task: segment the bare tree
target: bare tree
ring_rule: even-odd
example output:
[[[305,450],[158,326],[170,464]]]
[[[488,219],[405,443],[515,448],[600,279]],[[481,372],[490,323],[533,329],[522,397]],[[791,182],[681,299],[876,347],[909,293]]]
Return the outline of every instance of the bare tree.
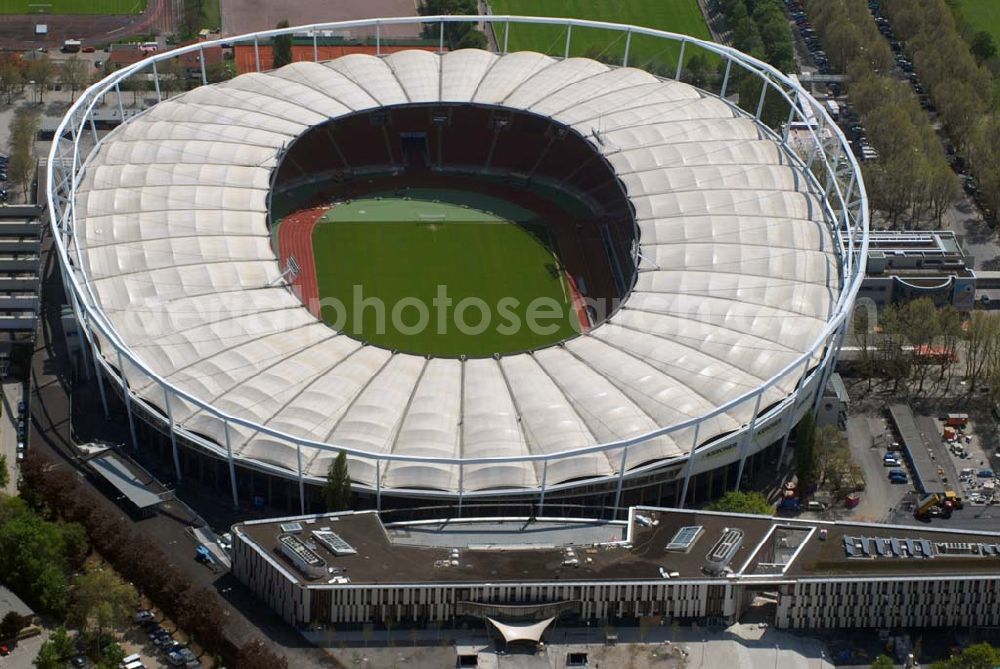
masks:
[[[38,92],[38,103],[44,102],[44,92],[56,73],[56,68],[46,54],[30,62],[27,71],[27,76],[28,80],[33,81]]]
[[[22,88],[23,84],[23,74],[21,69],[11,58],[3,58],[0,62],[0,92],[6,100],[6,104],[12,104],[14,94]]]
[[[74,54],[60,65],[59,77],[62,83],[70,88],[71,92],[71,99],[75,99],[75,92],[85,86],[88,78],[88,74],[86,68],[86,64]]]

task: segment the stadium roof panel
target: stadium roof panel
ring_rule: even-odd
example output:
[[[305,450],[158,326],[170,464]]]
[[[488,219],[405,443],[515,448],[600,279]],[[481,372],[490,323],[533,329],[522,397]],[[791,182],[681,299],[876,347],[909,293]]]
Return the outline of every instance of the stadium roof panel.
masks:
[[[249,74],[168,99],[110,133],[90,160],[76,198],[76,235],[90,290],[121,338],[153,371],[202,400],[248,420],[306,439],[383,454],[455,457],[546,454],[633,438],[699,415],[758,387],[811,347],[823,331],[841,287],[837,258],[820,201],[774,136],[724,101],[682,83],[582,58],[559,60],[533,53],[494,54],[463,49],[444,55],[406,50],[383,58],[352,54],[324,64],[297,63],[273,72]],[[279,280],[280,270],[267,237],[268,182],[281,150],[310,127],[341,115],[385,105],[440,101],[496,104],[547,116],[576,130],[620,172],[637,214],[642,254],[648,261],[622,311],[565,347],[478,361],[432,360],[362,346],[320,324]],[[525,488],[615,474],[621,452],[607,451],[542,462],[457,466],[397,461],[381,466],[382,486],[457,491]],[[230,425],[179,399],[170,407],[178,424],[231,446],[235,454],[295,472],[298,465],[294,446],[248,428]],[[646,440],[629,451],[626,468],[683,455],[690,447],[690,430]],[[752,402],[702,423],[699,443],[738,428],[750,418]],[[130,385],[152,404],[163,407],[163,389],[126,365]],[[332,453],[306,448],[301,458],[305,476],[323,476]],[[376,466],[352,459],[353,480],[375,487]],[[773,402],[794,391],[789,381],[767,391]]]

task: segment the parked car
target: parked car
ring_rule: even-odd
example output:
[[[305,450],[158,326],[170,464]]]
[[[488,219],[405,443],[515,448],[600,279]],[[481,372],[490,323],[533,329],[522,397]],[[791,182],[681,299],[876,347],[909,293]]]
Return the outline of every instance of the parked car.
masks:
[[[888,478],[891,483],[908,483],[908,477],[905,471],[898,469],[891,469],[888,474]]]
[[[150,611],[145,609],[141,609],[133,615],[133,622],[140,624],[151,622],[155,620],[154,614]]]
[[[186,647],[183,647],[178,650],[170,652],[167,656],[168,662],[173,666],[185,666],[190,662],[197,661],[197,658],[190,649]]]

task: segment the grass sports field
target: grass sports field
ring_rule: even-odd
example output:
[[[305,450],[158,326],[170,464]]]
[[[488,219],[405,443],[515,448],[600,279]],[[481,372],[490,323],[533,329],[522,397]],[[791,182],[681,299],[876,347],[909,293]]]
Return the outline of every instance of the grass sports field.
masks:
[[[685,34],[710,40],[711,36],[696,0],[488,0],[494,14],[553,16],[638,25]],[[542,26],[517,25],[510,28],[508,50],[531,50],[554,55],[563,55],[565,47],[566,30],[553,26]],[[602,54],[619,58],[624,52],[625,34],[596,30],[573,29],[571,43],[571,55],[577,56]],[[630,64],[645,68],[654,63],[670,65],[676,63],[679,47],[649,37],[634,35],[630,49]],[[503,41],[503,28],[497,24],[497,38]],[[686,61],[692,56],[695,48],[686,52]]]
[[[334,206],[314,229],[313,247],[320,298],[334,298],[344,306],[341,317],[344,331],[381,347],[422,354],[488,356],[496,352],[513,352],[552,343],[575,334],[576,315],[563,272],[557,270],[557,259],[543,237],[545,229],[513,223],[530,221],[534,214],[515,205],[475,193],[434,191],[425,198],[415,189],[408,200],[394,197],[360,199]],[[536,320],[547,332],[533,331],[525,325],[532,300],[547,297],[548,312],[557,311],[560,317]],[[371,307],[359,311],[358,297],[378,299],[384,306],[384,326],[380,332],[378,311]],[[440,310],[433,301],[443,285],[452,306]],[[338,322],[337,309],[324,305],[323,316],[330,323]],[[491,315],[486,324],[481,306],[475,306],[466,298],[479,298]],[[427,313],[426,325],[421,328],[422,310]]]
[[[971,26],[977,30],[984,30],[990,33],[996,42],[1000,43],[1000,0],[959,0],[958,3],[962,13]]]
[[[61,14],[126,15],[141,14],[146,10],[147,0],[50,0],[46,2],[40,2],[36,0],[0,0],[0,14]]]

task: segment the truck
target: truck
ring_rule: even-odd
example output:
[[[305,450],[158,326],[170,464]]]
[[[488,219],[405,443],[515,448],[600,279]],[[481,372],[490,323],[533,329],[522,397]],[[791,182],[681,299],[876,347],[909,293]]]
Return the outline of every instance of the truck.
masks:
[[[955,491],[945,491],[943,494],[933,493],[926,496],[919,501],[914,511],[915,518],[924,518],[930,516],[941,516],[946,518],[950,517],[954,510],[962,509],[964,505],[962,500]]]
[[[945,425],[948,427],[960,428],[961,429],[966,427],[969,419],[968,414],[964,413],[950,413],[946,415]]]
[[[825,104],[830,115],[833,120],[839,120],[840,114],[840,106],[836,100],[831,99],[827,100]]]
[[[945,492],[944,497],[944,502],[950,504],[952,508],[957,510],[963,508],[964,504],[961,497],[960,498],[954,490],[950,490]]]
[[[933,493],[926,496],[919,501],[914,511],[914,517],[921,518],[929,514],[931,509],[937,507],[943,500],[942,496],[935,493]]]
[[[80,40],[68,39],[63,42],[61,49],[61,51],[65,53],[76,53],[80,52],[82,45]]]

